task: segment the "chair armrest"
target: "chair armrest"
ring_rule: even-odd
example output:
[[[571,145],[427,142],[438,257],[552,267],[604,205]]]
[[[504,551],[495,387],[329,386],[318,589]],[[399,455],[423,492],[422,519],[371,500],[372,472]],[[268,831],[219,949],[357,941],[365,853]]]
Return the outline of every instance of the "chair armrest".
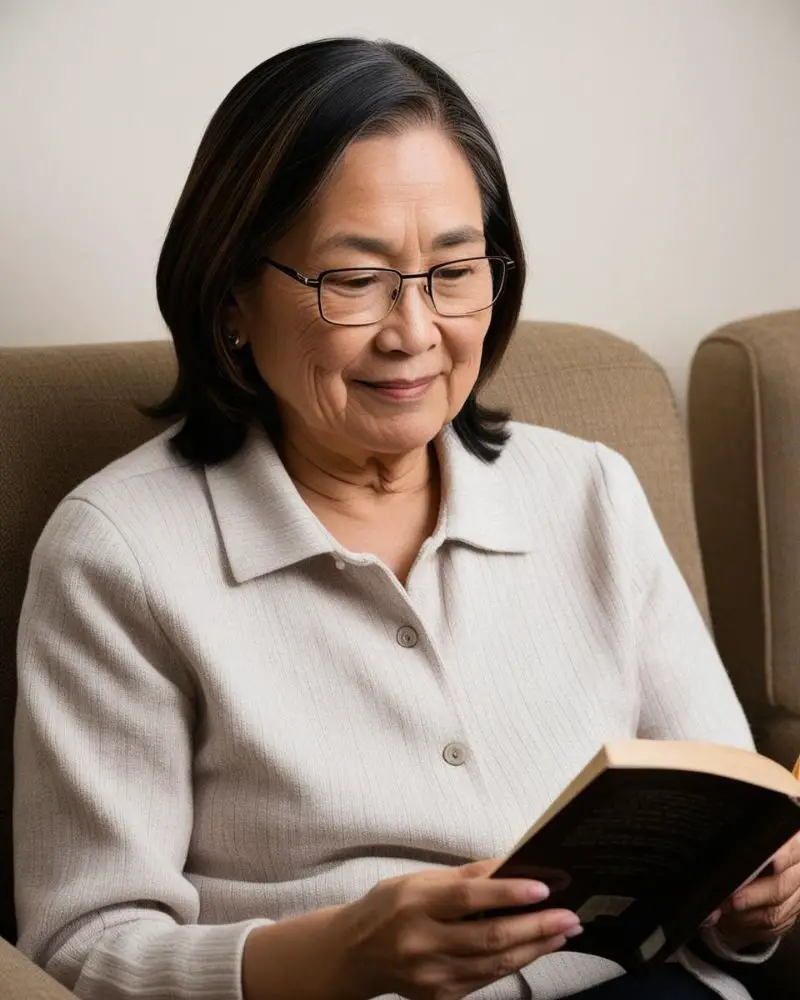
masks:
[[[61,985],[6,941],[0,938],[0,982],[2,986],[0,992],[4,1000],[75,1000],[74,994]]]
[[[800,309],[757,317],[724,326],[699,344],[692,366],[689,396],[689,417],[696,510],[715,637],[721,655],[750,719],[760,749],[792,768],[800,745],[800,594],[796,570],[800,560],[800,523],[797,517],[797,498],[800,494],[800,463],[796,460],[800,438]]]

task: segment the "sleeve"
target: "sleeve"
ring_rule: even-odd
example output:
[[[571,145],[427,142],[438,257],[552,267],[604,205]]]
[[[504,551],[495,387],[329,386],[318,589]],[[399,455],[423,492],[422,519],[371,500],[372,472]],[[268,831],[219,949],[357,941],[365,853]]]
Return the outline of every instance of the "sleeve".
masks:
[[[90,1000],[131,1000],[142,997],[241,1000],[241,958],[246,934],[267,919],[221,926],[199,925],[199,894],[184,874],[193,823],[192,765],[195,706],[192,679],[151,613],[138,563],[121,534],[102,511],[84,500],[68,499],[57,509],[35,549],[21,617],[18,644],[18,697],[14,741],[15,783],[13,816],[16,896],[20,949],[80,997]]]
[[[621,548],[626,549],[631,583],[630,603],[640,695],[639,738],[707,741],[749,749],[755,748],[748,722],[704,620],[685,581],[666,544],[639,481],[629,463],[618,454],[598,444],[598,451],[610,505],[616,519]],[[752,963],[764,961],[773,954],[778,944],[743,953],[732,950],[715,927],[701,932],[703,942],[717,958]]]

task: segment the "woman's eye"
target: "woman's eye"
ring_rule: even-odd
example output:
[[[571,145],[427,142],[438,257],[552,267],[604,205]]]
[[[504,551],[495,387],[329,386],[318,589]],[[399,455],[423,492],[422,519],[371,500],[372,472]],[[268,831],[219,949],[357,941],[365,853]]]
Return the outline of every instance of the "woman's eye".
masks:
[[[439,270],[435,273],[435,279],[444,280],[450,282],[457,281],[469,277],[472,273],[472,268],[465,265],[461,265],[457,267],[450,267]]]
[[[335,291],[349,292],[366,291],[373,287],[378,281],[377,276],[373,274],[360,274],[356,275],[352,275],[330,276],[327,280],[327,284]]]

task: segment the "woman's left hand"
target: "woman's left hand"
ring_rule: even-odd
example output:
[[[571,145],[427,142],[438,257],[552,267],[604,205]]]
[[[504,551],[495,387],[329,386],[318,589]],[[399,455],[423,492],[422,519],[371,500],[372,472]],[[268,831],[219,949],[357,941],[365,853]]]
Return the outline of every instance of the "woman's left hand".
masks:
[[[705,922],[705,926],[715,926],[726,943],[735,950],[758,944],[769,944],[790,931],[800,917],[800,833],[783,847],[772,859],[771,874],[759,877],[737,892]]]

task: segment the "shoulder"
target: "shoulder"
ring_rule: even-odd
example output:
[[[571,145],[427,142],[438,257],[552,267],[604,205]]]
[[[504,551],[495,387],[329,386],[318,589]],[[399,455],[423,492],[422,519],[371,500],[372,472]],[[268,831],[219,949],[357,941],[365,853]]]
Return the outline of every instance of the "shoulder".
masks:
[[[77,531],[99,544],[102,537],[118,536],[130,546],[134,538],[149,535],[155,540],[166,533],[166,512],[177,507],[188,513],[205,505],[204,478],[202,468],[191,465],[173,449],[170,442],[175,429],[171,428],[114,461],[72,489],[61,501],[51,516],[36,548],[48,548],[55,544],[59,547]]]
[[[593,483],[606,490],[616,486],[619,479],[637,482],[636,476],[627,460],[617,452],[598,442],[586,440],[549,428],[512,421],[509,425],[510,438],[497,463],[498,473],[509,480],[517,480],[520,486],[535,480],[556,486],[571,482],[576,485]]]
[[[196,478],[196,470],[173,449],[170,443],[176,428],[170,428],[107,465],[74,488],[65,499],[81,499],[91,502],[118,492],[136,488],[139,483],[144,489],[151,483],[167,480],[173,485],[187,484]]]
[[[647,498],[635,472],[625,457],[601,443],[582,439],[547,428],[513,422],[510,426],[511,436],[496,466],[502,490],[515,500],[514,507],[525,520],[540,527],[546,512],[550,527],[560,534],[585,525],[595,530],[603,524],[602,533],[607,536],[619,534],[618,543],[624,545],[627,531],[634,523],[651,520],[652,516]]]
[[[172,427],[111,463],[74,488],[64,501],[78,500],[93,505],[109,515],[138,508],[141,513],[157,513],[162,504],[180,502],[191,505],[192,501],[204,497],[204,473],[201,466],[192,464],[180,456],[170,443],[176,430]]]
[[[568,460],[572,464],[591,464],[595,461],[596,443],[579,438],[551,428],[514,421],[508,423],[510,434],[508,443],[501,457],[501,461],[511,459],[517,462],[533,462],[537,463]]]

